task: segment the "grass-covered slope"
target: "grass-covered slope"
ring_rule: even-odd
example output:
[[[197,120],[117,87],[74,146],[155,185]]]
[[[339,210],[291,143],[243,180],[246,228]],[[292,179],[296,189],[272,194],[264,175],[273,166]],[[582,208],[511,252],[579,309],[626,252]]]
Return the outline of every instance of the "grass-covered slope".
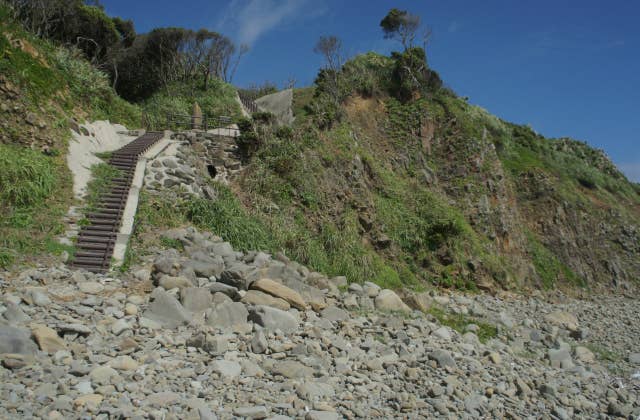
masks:
[[[629,282],[640,272],[638,227],[640,200],[638,185],[630,183],[603,154],[578,141],[545,139],[528,128],[506,123],[440,87],[402,102],[390,95],[393,63],[390,58],[368,53],[347,63],[339,75],[338,89],[345,91],[338,108],[321,83],[313,90],[297,90],[294,100],[297,122],[293,129],[260,128],[260,145],[238,187],[247,215],[268,231],[272,249],[284,249],[289,256],[329,275],[346,275],[352,281],[373,280],[388,286],[434,284],[467,287],[498,285],[505,287],[535,286],[549,288],[561,285],[595,286]]]
[[[200,80],[194,80],[175,82],[155,93],[141,104],[145,115],[151,125],[160,128],[167,128],[166,119],[168,114],[187,116],[182,120],[186,126],[190,121],[188,116],[192,115],[194,103],[198,103],[204,116],[212,117],[227,116],[235,119],[241,116],[240,107],[236,99],[236,90],[233,86],[218,79],[211,79],[205,91]],[[174,129],[184,129],[189,127],[175,125]]]
[[[140,122],[140,109],[119,98],[110,87],[107,77],[71,51],[51,44],[33,36],[12,21],[6,8],[0,6],[0,267],[6,267],[13,263],[28,260],[31,256],[45,252],[58,252],[64,249],[53,239],[65,230],[62,219],[72,201],[71,178],[65,159],[69,130],[75,123],[86,120],[107,119],[130,126],[138,126]]]

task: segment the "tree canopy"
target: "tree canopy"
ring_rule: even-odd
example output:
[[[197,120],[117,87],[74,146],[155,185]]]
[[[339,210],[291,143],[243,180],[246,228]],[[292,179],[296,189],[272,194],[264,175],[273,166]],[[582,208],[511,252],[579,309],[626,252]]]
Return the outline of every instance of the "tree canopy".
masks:
[[[380,25],[387,39],[396,39],[401,42],[405,50],[412,47],[418,29],[419,29],[421,21],[419,16],[411,14],[405,10],[400,10],[396,8],[392,8],[388,13],[381,21]]]

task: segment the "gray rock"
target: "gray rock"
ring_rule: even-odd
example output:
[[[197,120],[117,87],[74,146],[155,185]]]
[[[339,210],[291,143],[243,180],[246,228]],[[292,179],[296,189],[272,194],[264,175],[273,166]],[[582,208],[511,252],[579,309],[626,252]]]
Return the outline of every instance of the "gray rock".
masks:
[[[175,298],[165,291],[159,289],[155,289],[152,294],[153,301],[145,312],[143,316],[162,325],[164,328],[176,328],[181,325],[186,325],[192,320],[192,316]]]
[[[19,324],[27,322],[32,318],[29,315],[25,314],[20,307],[21,306],[11,302],[7,304],[7,309],[2,315],[9,323],[14,324]]]
[[[295,316],[288,312],[267,306],[257,306],[250,309],[249,320],[271,331],[278,329],[286,333],[292,332],[298,330],[298,321]]]
[[[366,295],[371,298],[376,298],[382,289],[381,288],[381,287],[374,283],[366,281],[363,285],[363,290]]]
[[[291,306],[288,302],[282,299],[268,294],[258,290],[248,290],[245,294],[241,299],[242,302],[248,305],[257,305],[270,306],[278,309],[285,310],[289,310]]]
[[[259,354],[265,353],[268,348],[268,343],[266,337],[264,333],[260,328],[254,334],[251,341],[251,352]]]
[[[216,360],[212,362],[211,361],[210,365],[213,371],[224,377],[231,378],[240,376],[242,369],[240,364],[236,362],[232,361],[220,360]]]
[[[235,258],[236,253],[231,245],[227,242],[221,242],[210,245],[207,249],[211,254],[219,256],[223,258]]]
[[[340,416],[336,412],[326,411],[311,410],[306,414],[305,419],[306,420],[339,420]]]
[[[234,408],[233,413],[237,416],[249,419],[263,419],[267,417],[269,413],[269,411],[266,406],[252,406],[250,407],[244,407]]]
[[[223,302],[210,309],[207,313],[207,323],[208,325],[220,328],[228,328],[246,323],[249,313],[243,304],[238,302]]]
[[[158,285],[162,287],[166,290],[170,290],[176,288],[182,289],[185,288],[193,287],[193,283],[185,277],[181,276],[174,276],[164,275],[159,279]]]
[[[376,309],[385,311],[411,312],[411,308],[403,302],[397,294],[391,290],[385,289],[381,290],[375,299],[375,305]]]
[[[271,369],[271,373],[274,375],[280,375],[290,379],[299,378],[309,377],[313,375],[313,369],[309,367],[304,365],[299,362],[291,360],[286,360],[284,361],[276,362]]]
[[[512,329],[515,325],[515,322],[511,316],[505,312],[500,312],[499,317],[499,321],[502,325],[508,329]]]
[[[189,268],[193,270],[197,276],[207,278],[220,276],[224,269],[224,263],[221,257],[215,258],[210,258],[206,261],[198,260],[190,260],[183,263],[183,267]]]
[[[217,282],[213,282],[207,286],[211,293],[222,293],[226,295],[233,300],[237,301],[241,299],[241,295],[239,293],[238,289],[232,286],[223,283]]]
[[[335,306],[329,306],[321,311],[321,317],[326,319],[332,322],[341,321],[345,320],[349,318],[349,313],[346,311]]]
[[[326,383],[311,381],[307,381],[297,386],[296,391],[299,397],[308,401],[312,402],[318,400],[334,397],[335,396],[335,392],[334,388],[330,385]]]
[[[108,366],[99,366],[91,371],[89,375],[91,379],[92,383],[99,385],[104,385],[108,384],[113,383],[114,380],[119,380],[120,376],[116,370]]]
[[[221,355],[229,350],[229,342],[227,338],[223,336],[207,336],[203,348],[204,350],[213,355]]]
[[[234,287],[240,290],[248,290],[249,281],[247,279],[248,274],[253,268],[243,263],[238,262],[221,273],[219,281],[223,283]]]
[[[28,299],[33,305],[42,307],[46,307],[50,305],[51,301],[46,292],[45,288],[30,288],[27,292]]]
[[[452,337],[451,332],[449,328],[445,326],[443,326],[432,332],[432,336],[433,335],[442,339],[446,341],[451,341]]]
[[[111,327],[111,332],[112,330],[113,334],[118,335],[122,334],[124,331],[131,330],[131,326],[126,319],[119,319],[113,323]]]
[[[78,286],[81,292],[88,294],[97,294],[103,291],[104,287],[101,283],[93,281],[89,281],[87,282],[83,282],[78,284]]]
[[[437,349],[429,354],[429,358],[437,362],[438,366],[443,367],[449,367],[456,368],[457,366],[456,362],[448,351],[440,349]]]
[[[8,326],[0,325],[0,354],[6,353],[13,354],[18,354],[28,356],[32,356],[37,352],[38,348],[34,341],[31,338],[31,331],[27,329],[19,328]]]
[[[557,349],[550,349],[547,354],[547,358],[548,358],[552,366],[558,368],[563,366],[561,365],[567,361],[571,361],[570,347],[566,346],[562,346]]]
[[[211,292],[206,288],[199,288],[189,287],[181,290],[180,294],[183,307],[187,310],[193,312],[199,312],[207,310],[211,306],[212,300]]]
[[[628,362],[632,364],[639,365],[640,365],[640,353],[630,353],[628,357]]]

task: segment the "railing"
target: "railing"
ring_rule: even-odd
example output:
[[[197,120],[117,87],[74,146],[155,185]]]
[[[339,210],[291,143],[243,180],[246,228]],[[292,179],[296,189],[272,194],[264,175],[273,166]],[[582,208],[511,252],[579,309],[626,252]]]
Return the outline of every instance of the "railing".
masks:
[[[238,91],[239,96],[240,100],[244,107],[248,110],[250,114],[252,114],[259,111],[257,104],[255,102],[255,98],[250,97],[249,95],[241,91]]]
[[[167,113],[162,116],[156,113],[150,113],[143,110],[141,126],[149,131],[155,131],[168,129],[174,131],[195,129],[199,129],[210,133],[216,135],[232,137],[236,137],[240,135],[239,129],[234,127],[230,127],[234,122],[231,116],[210,116],[204,115],[197,117],[188,114],[172,113]]]

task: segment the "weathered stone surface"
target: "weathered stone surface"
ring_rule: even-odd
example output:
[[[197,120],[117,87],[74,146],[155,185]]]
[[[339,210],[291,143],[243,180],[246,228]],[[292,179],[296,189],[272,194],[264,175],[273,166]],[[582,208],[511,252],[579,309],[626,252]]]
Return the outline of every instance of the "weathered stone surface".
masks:
[[[296,378],[300,378],[309,377],[313,375],[313,369],[300,363],[296,361],[284,361],[280,362],[276,362],[272,368],[271,373],[275,375],[280,375],[291,379]]]
[[[32,324],[31,329],[32,333],[41,350],[49,353],[53,353],[59,350],[65,350],[67,347],[65,341],[58,335],[56,331],[44,325],[36,324]]]
[[[564,328],[570,331],[575,331],[579,328],[579,324],[577,318],[572,314],[568,312],[564,311],[555,311],[548,314],[544,317],[545,321],[551,324],[559,327]]]
[[[83,282],[78,284],[78,286],[81,292],[88,294],[97,294],[101,293],[104,289],[104,287],[101,283],[97,282],[90,281],[88,282]]]
[[[284,300],[294,307],[300,310],[305,310],[306,306],[305,300],[295,291],[277,282],[267,278],[262,278],[251,283],[250,289],[258,290]]]
[[[449,352],[445,350],[439,349],[434,351],[429,354],[429,358],[437,362],[438,366],[443,367],[450,367],[454,368],[458,366],[455,361]]]
[[[381,290],[375,299],[375,305],[376,309],[386,311],[411,312],[411,308],[404,303],[396,293],[389,289]]]
[[[321,317],[326,319],[332,322],[343,321],[350,318],[350,316],[348,312],[335,306],[329,306],[321,311]]]
[[[224,269],[224,263],[221,257],[215,258],[209,258],[205,260],[190,260],[183,263],[183,266],[187,268],[191,268],[197,276],[207,278],[212,277],[216,277],[220,276]]]
[[[192,320],[192,315],[172,296],[166,292],[160,289],[155,289],[152,295],[153,301],[144,313],[144,317],[156,322],[167,328],[175,328],[181,325],[187,324]]]
[[[271,331],[274,331],[278,329],[286,333],[292,332],[298,330],[298,321],[295,316],[288,312],[266,306],[257,306],[250,309],[249,320],[254,322]]]
[[[252,352],[260,354],[261,353],[265,353],[268,348],[268,343],[264,333],[261,329],[255,332],[251,341],[251,348]]]
[[[249,407],[241,407],[233,409],[233,413],[237,416],[248,419],[263,419],[267,417],[269,413],[269,411],[266,406],[251,406]]]
[[[236,326],[247,322],[247,320],[249,313],[243,304],[238,302],[226,302],[216,305],[207,312],[207,324],[219,328],[226,328]]]
[[[335,395],[335,389],[330,385],[326,383],[319,382],[313,381],[307,381],[297,386],[296,391],[299,397],[308,401],[314,402],[313,401],[321,399],[330,398]]]
[[[248,305],[259,305],[270,306],[279,309],[287,311],[291,308],[290,304],[284,300],[258,290],[248,290],[245,294],[240,301]]]
[[[242,297],[239,292],[237,288],[228,285],[220,282],[209,283],[208,287],[211,293],[223,293],[231,299],[238,302]]]
[[[89,375],[93,383],[99,385],[104,385],[109,384],[120,379],[120,376],[116,370],[111,367],[107,366],[100,366],[95,368],[91,371]]]
[[[158,285],[162,287],[166,290],[170,290],[176,288],[180,289],[193,287],[193,283],[185,277],[179,276],[176,277],[167,275],[163,275],[159,280]]]
[[[207,310],[211,305],[212,301],[212,297],[210,292],[208,288],[199,288],[189,287],[181,290],[180,294],[183,307],[187,310],[193,312],[199,312]]]
[[[125,371],[129,371],[136,370],[139,366],[137,362],[129,356],[119,356],[115,358],[109,362],[109,366],[117,370]]]
[[[31,338],[31,332],[26,329],[0,325],[0,354],[6,353],[9,354],[17,354],[31,356],[37,352],[37,346]]]
[[[232,361],[220,360],[216,360],[212,362],[211,361],[211,365],[213,372],[217,373],[222,376],[232,378],[240,376],[242,369],[239,363]]]

